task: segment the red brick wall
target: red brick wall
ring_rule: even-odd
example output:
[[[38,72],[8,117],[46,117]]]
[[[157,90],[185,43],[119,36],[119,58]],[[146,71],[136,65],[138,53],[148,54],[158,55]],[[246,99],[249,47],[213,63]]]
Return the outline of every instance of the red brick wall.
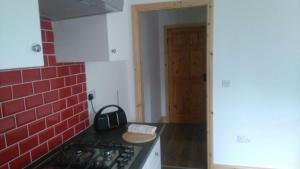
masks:
[[[41,20],[45,67],[41,67],[0,71],[0,169],[8,168],[13,169],[18,168],[22,168],[43,155],[82,131],[89,125],[87,108],[86,81],[85,68],[83,63],[75,63],[57,64],[55,59],[54,40],[51,22],[46,20]]]

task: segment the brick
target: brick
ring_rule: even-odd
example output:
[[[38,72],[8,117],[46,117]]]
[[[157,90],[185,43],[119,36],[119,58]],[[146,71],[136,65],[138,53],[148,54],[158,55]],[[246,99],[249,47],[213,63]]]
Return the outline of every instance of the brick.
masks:
[[[20,126],[28,123],[34,120],[35,120],[35,110],[33,110],[35,109],[31,110],[21,113],[17,115],[16,116],[17,126]]]
[[[15,122],[15,121],[14,117],[10,116],[10,117],[0,119],[0,133],[3,133],[10,130],[15,128],[16,127]]]
[[[85,127],[88,128],[89,126],[89,119],[85,120]]]
[[[64,100],[60,100],[60,101],[53,103],[53,112],[57,112],[61,110],[66,108],[66,101]]]
[[[48,92],[43,94],[44,98],[45,105],[47,103],[49,103],[53,101],[58,100],[58,90],[56,90],[54,91]]]
[[[41,20],[41,29],[48,30],[52,30],[52,25],[50,20],[46,20],[45,19]]]
[[[81,113],[80,114],[80,121],[86,120],[88,117],[88,113],[89,112],[85,111]]]
[[[33,136],[27,139],[20,142],[19,145],[20,149],[20,153],[22,154],[30,150],[38,145],[38,138],[35,134],[35,136]]]
[[[69,97],[67,100],[67,106],[69,107],[74,105],[78,103],[78,99],[77,96],[71,96],[73,97]]]
[[[35,134],[36,133],[45,129],[46,128],[46,124],[45,119],[41,119],[41,120],[35,122],[28,125],[29,133],[31,135]]]
[[[47,130],[40,133],[39,136],[39,140],[40,144],[48,140],[53,137],[54,137],[54,128],[49,128],[51,129],[47,129]]]
[[[56,147],[61,144],[62,144],[62,138],[60,134],[59,136],[58,136],[54,138],[49,140],[48,142],[48,146],[50,150],[54,149]]]
[[[27,82],[31,81],[40,80],[41,78],[40,69],[24,69],[26,70],[22,70],[23,82]]]
[[[72,74],[76,74],[81,73],[81,66],[79,65],[71,65],[70,68],[70,73]]]
[[[22,82],[21,73],[21,71],[6,71],[4,72],[0,72],[0,86],[6,85],[10,85],[20,83]]]
[[[54,35],[52,31],[47,31],[45,32],[46,36],[46,42],[54,42]]]
[[[74,128],[71,128],[69,129],[63,133],[63,141],[65,142],[74,136],[75,132],[74,134]]]
[[[18,145],[15,145],[11,147],[4,150],[0,152],[0,165],[2,165],[13,159],[19,155]]]
[[[85,129],[85,122],[83,122],[79,123],[79,124],[75,126],[75,133],[77,134],[83,130]]]
[[[59,90],[59,98],[65,98],[71,96],[72,92],[71,94],[71,89],[73,88],[69,87],[65,87],[67,88],[63,88]]]
[[[60,121],[60,113],[56,113],[56,114],[50,116],[46,118],[47,127],[49,127],[59,123]]]
[[[46,143],[39,146],[31,151],[31,155],[32,161],[36,160],[37,159],[48,152],[47,144]]]
[[[83,83],[82,86],[83,91],[86,92],[87,89],[86,84],[87,83]]]
[[[21,156],[14,160],[10,163],[10,169],[17,169],[26,168],[24,167],[28,165],[29,163],[30,165],[31,160],[30,159],[30,154],[28,153],[26,154]]]
[[[86,100],[83,105],[84,105],[84,110],[87,110],[88,108],[88,104]]]
[[[83,106],[84,108],[83,103],[81,103],[73,107],[73,110],[74,114],[77,114],[83,111],[84,110]]]
[[[54,54],[55,53],[54,44],[52,43],[43,43],[43,53],[46,54]]]
[[[46,42],[46,31],[45,30],[41,30],[41,32],[42,42]]]
[[[84,73],[86,72],[85,68],[85,64],[83,63],[79,66],[81,66],[81,72]]]
[[[51,114],[52,112],[52,104],[47,104],[49,105],[44,105],[36,109],[36,115],[38,119],[46,116]]]
[[[49,66],[48,60],[48,56],[46,55],[43,56],[44,60],[44,66]]]
[[[37,95],[29,97],[25,99],[25,104],[27,109],[31,108],[36,107],[43,104],[43,98],[42,94],[38,95]]]
[[[50,90],[50,81],[48,80],[43,80],[45,81],[34,82],[33,85],[34,89],[34,93],[36,94],[48,91]]]
[[[6,147],[5,143],[5,139],[4,135],[1,135],[0,138],[0,150],[2,150]]]
[[[65,80],[67,86],[73,85],[76,84],[76,76],[68,76],[70,77],[66,77]]]
[[[4,87],[0,88],[0,102],[8,101],[8,100],[12,99],[12,92],[11,87]]]
[[[33,94],[33,90],[32,83],[29,83],[25,84],[17,85],[13,86],[12,90],[13,88],[13,98],[18,98],[31,95]]]
[[[8,164],[4,164],[6,165],[0,166],[0,169],[9,169],[9,168]]]
[[[63,121],[65,122],[62,122],[56,126],[55,127],[55,133],[56,135],[61,133],[65,131],[67,129],[68,125],[67,126],[67,121]]]
[[[63,122],[66,118],[67,119],[73,115],[73,108],[69,108],[61,112],[61,119]]]
[[[82,92],[82,86],[83,85],[79,84],[72,87],[72,95],[74,95]]]
[[[81,94],[80,93],[78,97],[79,101],[80,102],[87,101],[87,93],[85,92]]]
[[[55,55],[50,55],[49,54],[48,59],[49,66],[53,66],[57,65],[56,59]]]
[[[11,131],[6,134],[6,137],[7,145],[11,145],[28,137],[27,127],[25,126],[20,128],[19,128]]]
[[[68,120],[68,126],[71,127],[78,123],[79,123],[79,116],[74,116]]]
[[[70,74],[69,67],[70,66],[60,66],[62,67],[57,67],[57,73],[59,77],[66,76]]]
[[[56,69],[55,67],[50,67],[52,68],[44,68],[41,70],[42,74],[42,78],[44,79],[55,78],[57,74]]]
[[[18,99],[20,100],[15,100],[4,103],[2,105],[3,116],[6,116],[11,115],[15,113],[23,111],[25,109],[24,104],[24,99]]]
[[[56,78],[58,79],[53,79],[50,81],[51,87],[51,89],[56,89],[64,87],[65,81],[64,83],[64,78]]]
[[[85,74],[79,74],[81,75],[77,75],[77,83],[81,83],[86,82],[86,78]]]

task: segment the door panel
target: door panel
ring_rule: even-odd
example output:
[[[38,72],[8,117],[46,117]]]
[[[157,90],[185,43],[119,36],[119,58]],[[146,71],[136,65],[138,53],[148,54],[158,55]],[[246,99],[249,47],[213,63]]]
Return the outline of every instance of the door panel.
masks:
[[[167,38],[168,72],[169,109],[170,122],[181,123],[201,123],[205,124],[206,120],[206,26],[196,26],[194,27],[172,28],[167,29]]]

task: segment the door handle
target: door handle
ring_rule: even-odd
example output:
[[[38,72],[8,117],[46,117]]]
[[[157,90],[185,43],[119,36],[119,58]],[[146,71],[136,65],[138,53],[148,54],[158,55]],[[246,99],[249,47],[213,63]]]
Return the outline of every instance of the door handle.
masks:
[[[207,74],[205,72],[203,75],[202,73],[202,78],[205,83],[207,80]]]

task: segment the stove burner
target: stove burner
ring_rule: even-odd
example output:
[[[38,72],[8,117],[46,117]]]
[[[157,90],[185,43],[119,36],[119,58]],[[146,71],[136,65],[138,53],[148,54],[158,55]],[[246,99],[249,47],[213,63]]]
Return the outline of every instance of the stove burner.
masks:
[[[88,144],[80,142],[74,142],[65,147],[60,151],[58,153],[54,154],[52,158],[44,163],[43,169],[50,169],[48,168],[55,169],[128,169],[132,164],[134,160],[140,151],[142,147],[129,145],[124,145],[121,143],[117,143],[113,142],[109,143],[88,143]]]

